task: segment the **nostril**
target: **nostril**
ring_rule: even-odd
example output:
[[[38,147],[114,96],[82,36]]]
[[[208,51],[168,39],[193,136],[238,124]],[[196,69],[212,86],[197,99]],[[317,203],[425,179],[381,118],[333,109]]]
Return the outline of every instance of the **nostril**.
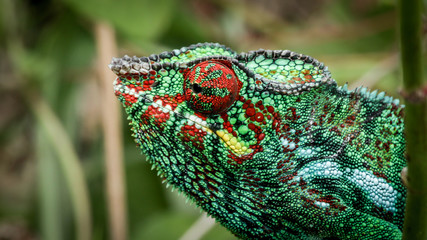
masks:
[[[192,84],[191,88],[193,92],[197,94],[202,92],[202,87],[201,89],[200,85],[195,83],[196,84]]]
[[[154,83],[150,86],[153,88],[159,85],[160,82],[158,81],[154,81]]]

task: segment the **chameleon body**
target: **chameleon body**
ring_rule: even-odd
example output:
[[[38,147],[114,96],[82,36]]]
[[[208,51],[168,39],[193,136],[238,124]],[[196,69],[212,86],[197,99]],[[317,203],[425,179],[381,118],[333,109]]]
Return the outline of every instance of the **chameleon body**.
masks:
[[[114,58],[109,67],[119,76],[114,83],[114,92],[125,108],[136,143],[168,184],[179,190],[238,237],[244,239],[401,239],[406,192],[398,174],[405,165],[405,141],[403,133],[403,105],[384,94],[362,88],[351,91],[346,86],[338,86],[324,65],[311,57],[285,50],[259,50],[239,54],[219,44],[203,43],[143,58],[133,57]]]

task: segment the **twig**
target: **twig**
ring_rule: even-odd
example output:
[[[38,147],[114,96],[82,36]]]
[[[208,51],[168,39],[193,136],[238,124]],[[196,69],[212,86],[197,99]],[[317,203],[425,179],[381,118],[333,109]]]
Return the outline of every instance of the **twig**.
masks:
[[[114,240],[123,240],[127,238],[127,222],[124,173],[123,164],[123,151],[119,105],[113,94],[112,82],[115,77],[109,70],[107,66],[112,58],[117,53],[116,46],[114,29],[107,24],[99,22],[95,24],[95,34],[98,56],[98,63],[97,70],[101,92],[100,102],[102,111],[102,123],[104,135],[104,147],[106,174],[106,185],[108,202],[110,231],[110,238]]]
[[[42,130],[58,156],[59,163],[64,174],[65,179],[69,189],[73,208],[75,216],[76,232],[76,239],[83,240],[91,240],[92,225],[91,214],[88,190],[83,171],[80,162],[68,135],[60,121],[49,106],[42,98],[38,98],[30,94],[27,94],[28,102],[41,127]]]
[[[215,224],[215,220],[212,218],[207,216],[204,212],[193,224],[180,238],[180,240],[197,240],[199,239],[209,231]]]
[[[426,89],[427,85],[426,79],[423,79],[422,50],[422,21],[421,17],[422,13],[423,5],[421,0],[399,0],[400,20],[401,54],[403,77],[404,83],[405,113],[406,150],[408,163],[407,176],[407,192],[405,222],[403,233],[403,239],[427,239],[427,157],[427,94],[422,94],[414,100],[408,97],[416,94],[421,89]]]

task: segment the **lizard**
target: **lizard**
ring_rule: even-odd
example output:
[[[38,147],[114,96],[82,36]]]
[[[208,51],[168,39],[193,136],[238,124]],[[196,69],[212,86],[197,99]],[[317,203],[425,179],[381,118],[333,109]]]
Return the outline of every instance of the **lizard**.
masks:
[[[131,125],[131,131],[136,143],[167,185],[177,189],[240,239],[401,239],[403,225],[406,191],[398,175],[406,165],[403,115],[405,106],[384,93],[360,87],[350,91],[346,85],[338,86],[325,65],[312,57],[286,50],[260,50],[238,53],[225,46],[215,43],[201,43],[146,57],[132,57],[114,58],[109,66],[117,76],[114,82],[114,92],[124,107]]]

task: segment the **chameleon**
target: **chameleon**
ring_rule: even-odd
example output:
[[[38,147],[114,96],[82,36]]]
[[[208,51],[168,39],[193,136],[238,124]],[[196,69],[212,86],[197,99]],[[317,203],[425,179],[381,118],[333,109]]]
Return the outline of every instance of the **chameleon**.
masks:
[[[325,65],[312,57],[286,50],[257,50],[239,54],[218,43],[201,43],[146,57],[133,57],[113,58],[109,67],[117,76],[114,82],[114,92],[126,111],[135,142],[167,185],[177,189],[240,239],[401,239],[404,215],[406,191],[398,175],[406,165],[403,115],[405,106],[384,93],[360,87],[350,91],[346,85],[338,86]]]

